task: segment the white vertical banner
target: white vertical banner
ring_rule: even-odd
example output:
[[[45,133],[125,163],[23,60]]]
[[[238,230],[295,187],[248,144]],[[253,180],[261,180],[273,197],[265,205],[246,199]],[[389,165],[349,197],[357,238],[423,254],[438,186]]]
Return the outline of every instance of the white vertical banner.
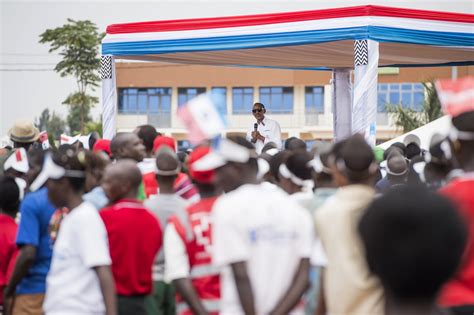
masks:
[[[339,141],[349,137],[352,131],[351,127],[352,123],[351,96],[352,92],[351,75],[351,69],[334,69],[332,79],[332,101],[333,117],[334,139],[335,141]]]
[[[352,111],[352,134],[359,133],[364,135],[368,143],[375,147],[376,141],[376,126],[377,104],[378,63],[379,59],[379,43],[372,40],[355,40],[354,45],[354,89]]]
[[[103,105],[102,113],[103,135],[103,139],[112,139],[116,132],[116,128],[117,92],[116,84],[115,67],[115,62],[113,56],[109,55],[103,55],[101,58],[101,66],[100,73],[102,81],[102,107]]]

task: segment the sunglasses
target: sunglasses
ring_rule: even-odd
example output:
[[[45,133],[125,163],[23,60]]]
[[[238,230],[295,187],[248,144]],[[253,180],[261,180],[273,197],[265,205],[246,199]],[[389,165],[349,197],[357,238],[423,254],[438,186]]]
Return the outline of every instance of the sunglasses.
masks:
[[[254,109],[253,108],[252,113],[257,113],[258,112],[259,113],[263,111],[263,109]]]

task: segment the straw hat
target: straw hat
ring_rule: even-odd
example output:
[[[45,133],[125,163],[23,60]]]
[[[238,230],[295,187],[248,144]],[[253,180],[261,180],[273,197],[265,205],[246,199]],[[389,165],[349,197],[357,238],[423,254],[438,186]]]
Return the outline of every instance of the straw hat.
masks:
[[[39,137],[39,130],[34,126],[32,122],[28,121],[17,121],[13,126],[8,133],[12,141],[20,143],[28,143],[37,141]]]

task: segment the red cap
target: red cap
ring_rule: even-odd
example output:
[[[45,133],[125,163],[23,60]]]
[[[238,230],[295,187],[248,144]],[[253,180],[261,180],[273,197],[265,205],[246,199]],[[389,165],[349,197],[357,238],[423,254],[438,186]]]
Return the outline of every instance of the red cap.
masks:
[[[175,152],[176,152],[176,146],[175,141],[173,138],[165,136],[158,136],[154,139],[153,146],[153,152],[156,153],[160,147],[164,145],[169,147],[170,148]]]
[[[93,152],[97,152],[102,151],[106,152],[110,157],[111,155],[111,150],[110,148],[111,140],[103,139],[98,139],[95,143],[93,147]]]
[[[200,183],[207,184],[212,183],[214,175],[214,170],[199,171],[195,171],[193,167],[194,163],[199,160],[210,152],[210,147],[206,146],[201,146],[194,149],[190,155],[188,160],[188,164],[189,174],[191,178]]]

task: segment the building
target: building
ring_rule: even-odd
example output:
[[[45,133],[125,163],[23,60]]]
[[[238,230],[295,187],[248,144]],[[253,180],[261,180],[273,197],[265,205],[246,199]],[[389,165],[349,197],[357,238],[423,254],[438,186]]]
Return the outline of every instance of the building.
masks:
[[[181,141],[186,139],[186,131],[176,114],[178,107],[197,95],[209,91],[222,94],[226,101],[221,111],[227,115],[228,126],[225,134],[244,134],[255,122],[250,110],[254,102],[262,102],[267,107],[267,115],[280,122],[283,139],[294,136],[307,140],[330,140],[333,136],[331,98],[331,72],[321,71],[301,71],[252,68],[165,64],[142,62],[119,62],[117,66],[118,108],[117,127],[118,131],[129,131],[140,124],[152,124],[161,132],[170,135]],[[390,68],[380,69],[378,93],[379,99],[377,118],[377,138],[379,142],[393,138],[402,133],[394,126],[392,117],[386,112],[386,104],[399,104],[417,110],[421,109],[426,94],[421,83],[431,79],[450,78],[455,70],[460,78],[473,72],[474,67],[439,67],[437,68]]]

